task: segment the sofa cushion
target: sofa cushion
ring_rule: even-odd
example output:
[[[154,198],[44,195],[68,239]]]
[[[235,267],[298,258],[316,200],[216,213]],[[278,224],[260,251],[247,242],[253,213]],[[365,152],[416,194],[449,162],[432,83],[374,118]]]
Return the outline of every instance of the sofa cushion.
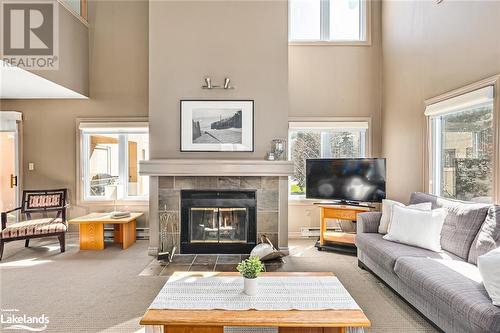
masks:
[[[432,203],[426,202],[414,205],[407,206],[397,201],[386,199],[382,199],[382,215],[380,219],[380,224],[378,230],[379,233],[383,234],[387,234],[390,228],[392,219],[393,212],[393,208],[397,206],[398,207],[404,207],[411,208],[419,210],[431,210]]]
[[[500,307],[500,248],[497,248],[483,255],[479,256],[477,260],[478,262],[477,266],[481,275],[483,282],[483,284],[491,299],[493,304]]]
[[[470,331],[493,332],[500,332],[500,308],[493,305],[482,283],[478,268],[470,263],[458,260],[446,260],[429,258],[401,257],[396,262],[394,270],[406,287],[435,306],[441,311],[448,314],[450,318],[461,318],[470,325]]]
[[[473,264],[477,264],[477,260],[478,256],[485,254],[494,249],[500,247],[500,205],[496,205],[490,207],[486,218],[472,245],[469,253],[468,262]]]
[[[459,259],[459,258],[451,254],[444,252],[439,253],[424,249],[384,240],[382,234],[368,233],[361,234],[357,234],[355,240],[356,245],[365,255],[370,257],[380,265],[391,272],[394,270],[395,263],[398,258],[407,256],[443,259]]]
[[[415,204],[425,202],[432,202],[433,208],[444,208],[447,212],[447,216],[443,225],[441,236],[441,245],[443,249],[456,255],[465,260],[468,259],[470,248],[481,226],[485,220],[488,210],[492,206],[487,204],[480,204],[461,201],[445,198],[418,192],[411,194],[410,203]]]
[[[0,237],[4,239],[8,238],[12,238],[26,236],[48,234],[60,232],[65,232],[67,228],[66,224],[62,222],[62,218],[43,218],[41,219],[37,219],[20,222],[9,225],[1,231]]]
[[[406,207],[399,207],[395,206],[393,210],[392,219],[389,231],[383,238],[387,240],[409,245],[416,246],[436,252],[441,252],[441,248],[440,241],[442,228],[446,214],[444,209],[437,209],[430,211],[419,210]],[[430,207],[430,203],[427,203]]]

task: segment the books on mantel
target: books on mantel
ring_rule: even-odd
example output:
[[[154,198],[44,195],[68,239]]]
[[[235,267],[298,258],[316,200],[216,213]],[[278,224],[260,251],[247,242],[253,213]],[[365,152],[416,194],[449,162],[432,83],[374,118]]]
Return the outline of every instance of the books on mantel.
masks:
[[[130,212],[124,211],[115,211],[111,213],[111,218],[116,219],[126,218],[131,216]]]

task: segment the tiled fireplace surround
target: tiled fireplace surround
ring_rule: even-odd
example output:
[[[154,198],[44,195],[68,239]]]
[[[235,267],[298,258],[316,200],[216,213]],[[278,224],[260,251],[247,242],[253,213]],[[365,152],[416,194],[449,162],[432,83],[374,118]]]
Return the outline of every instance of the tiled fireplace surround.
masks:
[[[279,225],[279,177],[267,176],[203,176],[199,177],[195,176],[160,176],[158,182],[158,209],[159,217],[160,249],[171,251],[172,247],[176,246],[176,253],[180,253],[180,229],[181,225],[180,200],[180,190],[256,190],[257,202],[257,240],[262,234],[266,234],[276,247],[279,243],[278,239]]]
[[[160,251],[166,251],[172,254],[172,247],[176,248],[175,254],[180,253],[181,203],[180,195],[182,190],[256,190],[257,200],[257,242],[264,233],[270,238],[274,245],[284,252],[288,252],[288,176],[293,175],[293,162],[285,161],[201,159],[152,159],[145,161],[140,161],[139,170],[140,175],[149,176],[150,181],[149,222],[149,254],[155,256]]]

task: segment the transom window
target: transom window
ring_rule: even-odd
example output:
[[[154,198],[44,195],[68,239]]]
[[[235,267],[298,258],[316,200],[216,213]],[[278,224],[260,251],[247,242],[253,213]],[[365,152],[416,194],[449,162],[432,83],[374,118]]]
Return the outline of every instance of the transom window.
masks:
[[[294,164],[294,174],[289,180],[289,194],[291,198],[305,198],[306,170],[306,160],[316,158],[351,158],[366,157],[367,153],[367,138],[368,122],[364,121],[357,122],[289,122],[289,158]]]
[[[367,4],[366,0],[289,0],[289,38],[290,42],[363,42],[367,40],[368,25],[367,22]]]
[[[106,186],[117,186],[117,199],[122,200],[147,200],[149,193],[149,182],[148,177],[138,175],[138,165],[139,161],[148,159],[149,149],[149,140],[147,123],[80,123],[81,139],[81,153],[80,157],[83,194],[84,200],[114,200],[106,196]]]
[[[430,185],[432,193],[441,196],[463,200],[489,203],[493,202],[494,188],[494,159],[493,86],[489,86],[430,105],[426,108],[426,114],[429,118],[430,132]]]

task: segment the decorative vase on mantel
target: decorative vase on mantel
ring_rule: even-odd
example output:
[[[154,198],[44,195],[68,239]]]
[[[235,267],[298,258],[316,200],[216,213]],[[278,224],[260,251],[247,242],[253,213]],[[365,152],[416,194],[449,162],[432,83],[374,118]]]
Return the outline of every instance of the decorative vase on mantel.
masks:
[[[238,264],[237,269],[244,278],[244,287],[243,292],[247,295],[251,296],[255,296],[258,292],[258,275],[264,270],[264,266],[258,257],[251,257],[245,260],[244,260]]]

